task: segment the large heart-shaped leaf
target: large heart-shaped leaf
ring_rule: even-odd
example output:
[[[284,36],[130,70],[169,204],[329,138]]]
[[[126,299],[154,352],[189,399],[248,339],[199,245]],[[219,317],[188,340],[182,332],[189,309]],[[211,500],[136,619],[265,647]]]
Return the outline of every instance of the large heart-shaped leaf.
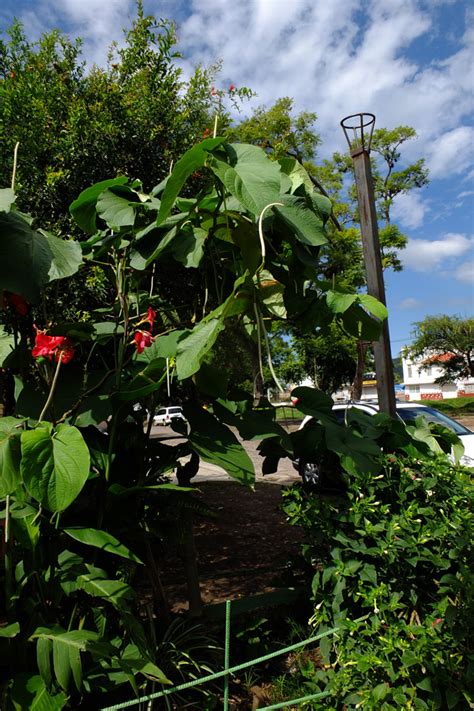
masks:
[[[305,244],[312,246],[319,246],[327,243],[323,220],[321,216],[313,211],[309,206],[305,198],[285,195],[278,200],[284,204],[275,206],[275,211],[293,233],[296,239]]]
[[[92,235],[96,233],[97,229],[96,222],[97,217],[96,208],[96,204],[99,197],[104,191],[110,187],[123,185],[128,182],[126,177],[120,177],[99,182],[81,192],[79,196],[71,205],[69,209],[72,216],[78,225],[86,232]]]
[[[137,193],[126,186],[112,186],[101,193],[97,201],[96,207],[97,213],[107,224],[112,230],[117,230],[123,227],[133,226],[135,219],[137,203],[140,204]]]
[[[231,144],[226,147],[229,157],[229,163],[214,157],[209,160],[209,167],[223,183],[229,192],[250,212],[256,217],[260,215],[263,209],[270,204],[281,201],[280,197],[281,179],[280,168],[278,164],[270,160],[264,151],[256,146],[248,144]]]
[[[34,430],[23,431],[21,437],[21,473],[26,487],[31,496],[49,510],[55,512],[63,511],[74,501],[82,489],[89,475],[90,461],[89,451],[79,430],[75,427],[63,423],[55,428],[49,423],[43,422]]]
[[[49,281],[66,278],[76,273],[83,261],[81,247],[79,243],[71,240],[66,240],[58,238],[46,231],[40,230],[40,234],[46,241],[51,253],[51,263],[48,273]]]

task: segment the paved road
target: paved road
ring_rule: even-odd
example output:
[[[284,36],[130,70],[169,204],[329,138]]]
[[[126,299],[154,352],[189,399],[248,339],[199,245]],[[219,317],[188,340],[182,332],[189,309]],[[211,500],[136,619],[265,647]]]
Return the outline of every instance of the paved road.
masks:
[[[284,460],[280,460],[277,474],[263,475],[261,469],[263,459],[257,451],[258,441],[242,441],[242,442],[254,465],[256,473],[256,481],[281,485],[289,485],[300,480],[299,476],[288,459]],[[193,483],[212,479],[214,481],[228,481],[232,478],[222,469],[215,465],[204,462],[201,462],[200,469],[198,475],[192,479]],[[178,444],[183,439],[178,435],[168,426],[153,426],[151,432],[151,436],[161,439],[172,445]]]
[[[261,468],[263,459],[257,451],[258,441],[242,441],[243,445],[253,462],[256,473],[256,481],[281,485],[290,485],[301,480],[299,476],[288,459],[280,460],[277,473],[263,476]],[[231,477],[220,467],[202,461],[198,475],[193,478],[193,483],[197,483],[208,480],[217,481],[230,481]],[[152,426],[151,436],[165,440],[168,444],[176,444],[183,439],[178,435],[168,426]],[[461,417],[457,420],[474,431],[474,416]],[[295,429],[298,427],[292,424],[289,429]]]

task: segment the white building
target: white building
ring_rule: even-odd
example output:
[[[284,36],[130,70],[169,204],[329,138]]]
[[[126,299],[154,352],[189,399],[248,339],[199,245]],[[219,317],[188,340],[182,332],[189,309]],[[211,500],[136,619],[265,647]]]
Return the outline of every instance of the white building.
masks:
[[[439,400],[457,397],[470,396],[474,396],[474,378],[462,379],[442,385],[434,381],[443,374],[443,369],[436,365],[429,365],[430,360],[429,356],[415,361],[402,353],[403,374],[405,389],[405,399],[409,401],[426,399],[433,400]],[[436,356],[437,359],[446,360],[450,358],[450,354],[444,354],[440,356]]]

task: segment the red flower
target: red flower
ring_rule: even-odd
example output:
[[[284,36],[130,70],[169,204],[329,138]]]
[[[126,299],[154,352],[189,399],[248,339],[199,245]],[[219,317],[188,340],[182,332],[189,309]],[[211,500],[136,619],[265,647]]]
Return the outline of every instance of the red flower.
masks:
[[[15,75],[15,73],[16,72],[12,71],[10,73],[10,78],[13,79],[14,79]]]
[[[236,86],[233,84],[232,83],[229,87],[229,92],[231,92],[231,93],[235,91],[236,90]]]
[[[209,137],[210,133],[210,129],[208,128],[206,128],[203,133],[203,137],[204,139],[208,137]]]
[[[25,299],[20,295],[13,293],[8,296],[8,300],[10,304],[15,310],[18,315],[23,316],[27,316],[29,308],[27,303]]]
[[[211,91],[211,95],[214,96],[218,93],[217,92],[214,86],[212,86]]]
[[[152,330],[153,329],[153,325],[156,318],[156,311],[153,310],[151,306],[149,306],[147,312],[147,316],[146,320],[149,324],[150,326],[150,330]]]
[[[153,336],[149,331],[141,330],[137,330],[134,335],[134,340],[136,347],[138,353],[142,353],[146,347],[151,346],[154,340]]]
[[[433,628],[439,624],[443,621],[442,618],[437,618],[432,622],[432,626]]]
[[[69,363],[73,357],[74,353],[74,348],[72,343],[67,337],[61,336],[49,336],[43,331],[36,328],[35,345],[31,353],[35,358],[46,357],[51,361],[53,358],[58,361],[61,353],[61,361],[65,364]]]

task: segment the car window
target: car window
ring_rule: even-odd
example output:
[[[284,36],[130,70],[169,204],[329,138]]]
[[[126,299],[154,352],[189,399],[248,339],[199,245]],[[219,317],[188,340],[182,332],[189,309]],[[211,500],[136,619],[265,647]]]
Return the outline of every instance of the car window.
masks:
[[[161,416],[166,415],[166,409],[162,408],[157,411],[156,416]]]
[[[429,407],[418,408],[416,407],[409,407],[405,408],[399,408],[396,413],[406,422],[414,422],[416,417],[423,416],[430,423],[441,425],[450,429],[459,435],[473,434],[470,430],[443,413]]]
[[[181,407],[170,407],[169,410],[170,414],[174,414],[181,413],[182,409]]]

